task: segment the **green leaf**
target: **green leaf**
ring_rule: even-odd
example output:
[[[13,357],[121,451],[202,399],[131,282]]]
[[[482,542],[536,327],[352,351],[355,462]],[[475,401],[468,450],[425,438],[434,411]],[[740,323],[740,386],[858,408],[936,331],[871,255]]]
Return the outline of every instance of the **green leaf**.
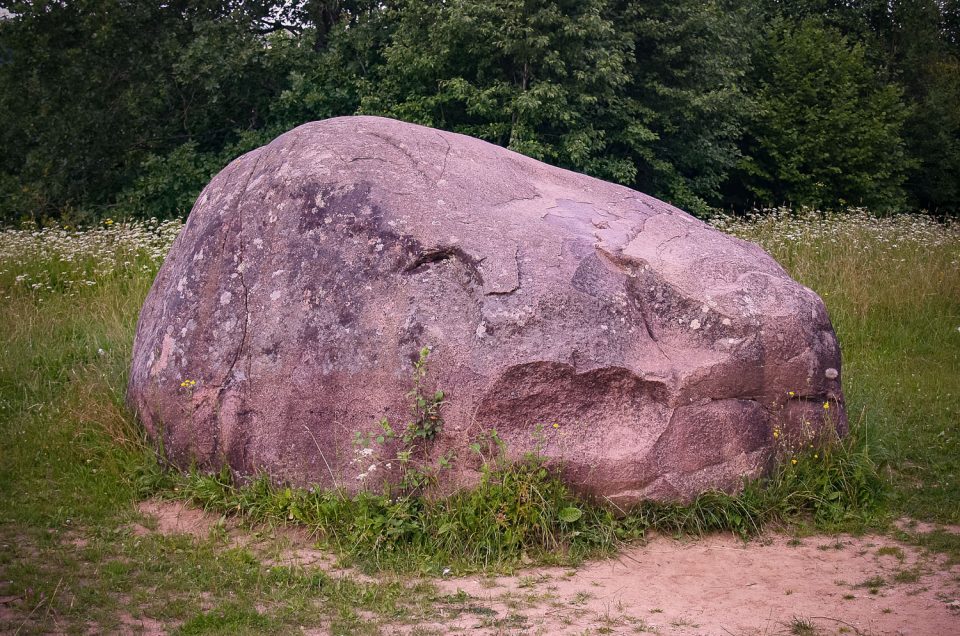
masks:
[[[571,506],[560,510],[559,515],[560,520],[566,523],[574,523],[582,517],[583,513],[579,508]]]
[[[440,527],[437,532],[438,535],[443,535],[451,532],[456,529],[456,523],[451,522],[447,522]]]

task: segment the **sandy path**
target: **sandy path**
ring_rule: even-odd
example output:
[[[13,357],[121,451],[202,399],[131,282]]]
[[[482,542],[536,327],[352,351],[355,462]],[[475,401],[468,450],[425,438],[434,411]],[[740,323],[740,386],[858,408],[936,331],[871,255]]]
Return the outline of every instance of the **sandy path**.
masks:
[[[581,634],[585,632],[624,634],[648,631],[663,634],[741,635],[790,633],[795,617],[807,621],[817,634],[842,634],[960,636],[960,566],[945,567],[943,558],[926,555],[886,537],[808,537],[795,546],[786,536],[771,536],[745,543],[729,536],[713,536],[695,540],[654,539],[644,546],[632,548],[615,559],[591,563],[575,570],[540,569],[495,579],[476,577],[443,581],[442,586],[450,593],[462,590],[505,618],[482,621],[462,615],[446,627],[462,627],[473,633]],[[862,584],[877,577],[884,579],[874,588]]]
[[[588,563],[578,568],[530,568],[512,576],[474,576],[431,580],[454,601],[437,605],[443,619],[430,624],[386,626],[382,633],[444,634],[458,631],[479,635],[536,634],[638,634],[723,636],[849,634],[907,636],[960,636],[960,564],[949,565],[943,555],[930,554],[886,536],[813,536],[798,540],[771,534],[746,543],[727,534],[679,541],[668,537],[655,537],[645,544],[627,549],[616,558]],[[157,532],[206,536],[218,517],[176,502],[150,501],[140,505],[141,512],[154,520]],[[334,558],[313,546],[308,533],[288,528],[286,547],[265,561],[333,570]],[[233,545],[250,545],[249,534],[236,527],[230,532]],[[372,581],[369,577],[336,569],[336,575]],[[933,528],[922,525],[913,530],[926,533]],[[801,632],[795,619],[811,628]]]

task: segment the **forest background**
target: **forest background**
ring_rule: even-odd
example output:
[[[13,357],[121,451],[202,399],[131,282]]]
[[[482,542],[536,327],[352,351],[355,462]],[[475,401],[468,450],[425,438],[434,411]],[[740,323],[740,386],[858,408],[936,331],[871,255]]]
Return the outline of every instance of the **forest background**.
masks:
[[[202,186],[233,158],[304,122],[349,114],[382,115],[475,136],[547,162],[642,190],[700,215],[778,205],[824,209],[865,207],[874,212],[925,211],[949,217],[960,214],[960,5],[957,0],[650,0],[426,0],[188,1],[99,0],[0,2],[0,224],[92,223],[105,218],[168,218],[186,216]]]

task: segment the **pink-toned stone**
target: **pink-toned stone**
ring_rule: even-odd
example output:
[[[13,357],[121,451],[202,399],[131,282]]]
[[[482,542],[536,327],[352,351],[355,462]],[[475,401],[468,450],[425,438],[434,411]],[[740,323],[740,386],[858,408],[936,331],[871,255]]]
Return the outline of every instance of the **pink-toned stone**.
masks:
[[[213,469],[225,463],[242,476],[263,470],[280,480],[326,488],[378,488],[396,476],[396,467],[357,480],[378,454],[358,465],[354,433],[373,430],[384,415],[396,426],[406,423],[413,362],[422,346],[432,347],[426,383],[445,391],[444,428],[437,440],[416,449],[428,458],[452,452],[458,455],[446,483],[463,485],[477,478],[469,443],[494,428],[513,457],[538,448],[578,491],[626,505],[642,499],[685,500],[709,488],[732,489],[769,466],[776,444],[821,431],[826,422],[845,432],[838,344],[820,297],[794,281],[760,247],[725,235],[662,201],[623,187],[549,166],[477,139],[381,118],[347,117],[306,124],[239,158],[215,177],[199,198],[144,304],[137,331],[127,399],[173,462]]]

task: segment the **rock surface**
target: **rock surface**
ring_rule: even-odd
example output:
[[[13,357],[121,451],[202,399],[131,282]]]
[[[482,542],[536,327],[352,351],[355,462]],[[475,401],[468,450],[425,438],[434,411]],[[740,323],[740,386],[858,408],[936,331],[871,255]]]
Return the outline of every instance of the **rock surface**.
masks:
[[[760,247],[725,235],[662,201],[623,187],[559,169],[472,138],[381,118],[344,117],[304,125],[229,164],[203,191],[144,303],[137,331],[127,400],[174,463],[215,469],[226,463],[241,476],[263,471],[280,480],[326,488],[377,489],[399,477],[389,444],[358,453],[355,434],[375,431],[384,416],[398,428],[408,419],[412,368],[421,347],[432,347],[425,384],[446,392],[443,432],[414,451],[428,460],[453,452],[459,459],[444,476],[446,485],[466,485],[477,477],[469,444],[494,428],[514,458],[535,449],[554,462],[574,489],[624,505],[643,499],[684,500],[710,488],[735,489],[744,477],[765,471],[783,441],[798,444],[830,427],[845,432],[838,344],[820,297],[791,279]]]

